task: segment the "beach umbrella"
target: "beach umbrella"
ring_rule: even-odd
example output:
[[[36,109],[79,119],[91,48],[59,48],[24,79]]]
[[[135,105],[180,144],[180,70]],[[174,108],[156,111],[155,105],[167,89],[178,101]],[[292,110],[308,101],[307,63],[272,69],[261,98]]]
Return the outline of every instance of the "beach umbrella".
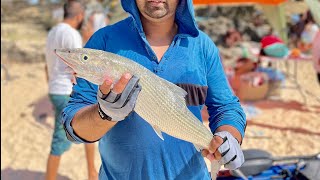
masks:
[[[261,5],[262,9],[268,20],[268,21],[273,28],[279,35],[281,39],[286,43],[288,39],[287,34],[286,20],[285,18],[284,3],[287,0],[193,0],[193,4],[196,5],[223,5],[221,6],[230,5],[240,5],[257,4]]]

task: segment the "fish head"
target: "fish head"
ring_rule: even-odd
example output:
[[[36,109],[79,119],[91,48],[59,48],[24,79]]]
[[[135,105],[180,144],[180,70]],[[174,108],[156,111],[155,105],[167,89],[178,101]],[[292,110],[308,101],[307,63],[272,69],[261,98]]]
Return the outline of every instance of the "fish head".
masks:
[[[80,77],[85,79],[95,84],[100,85],[101,85],[108,75],[108,72],[112,72],[109,69],[113,66],[111,66],[109,61],[105,61],[102,57],[102,51],[95,50],[91,49],[81,48],[75,48],[71,49],[68,48],[64,49],[55,49],[55,54],[75,72],[77,77]]]

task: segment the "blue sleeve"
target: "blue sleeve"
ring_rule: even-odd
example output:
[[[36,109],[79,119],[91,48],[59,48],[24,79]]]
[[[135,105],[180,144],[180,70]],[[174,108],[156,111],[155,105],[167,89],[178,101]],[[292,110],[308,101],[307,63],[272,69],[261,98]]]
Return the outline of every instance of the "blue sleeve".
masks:
[[[71,141],[75,143],[90,143],[90,142],[83,139],[76,134],[73,129],[71,125],[71,122],[77,112],[81,109],[87,106],[98,103],[97,102],[96,96],[97,94],[98,86],[93,84],[90,82],[86,80],[81,78],[77,78],[77,84],[74,85],[73,88],[72,94],[70,95],[70,99],[67,105],[64,109],[62,113],[62,122],[68,138]],[[104,50],[105,46],[105,42],[100,30],[92,36],[85,46],[85,48]]]
[[[219,126],[226,125],[230,125],[235,127],[241,134],[243,138],[246,126],[246,117],[240,104],[239,100],[233,93],[226,77],[221,61],[218,49],[210,39],[206,43],[208,48],[205,54],[207,65],[207,77],[208,91],[206,101],[206,105],[208,109],[209,119],[209,126],[213,134]]]

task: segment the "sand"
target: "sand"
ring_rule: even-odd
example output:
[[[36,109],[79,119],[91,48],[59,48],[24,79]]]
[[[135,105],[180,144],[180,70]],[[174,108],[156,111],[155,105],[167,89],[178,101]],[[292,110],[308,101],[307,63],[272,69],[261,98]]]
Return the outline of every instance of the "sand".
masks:
[[[277,101],[272,101],[256,102],[255,105],[261,110],[261,114],[254,118],[248,121],[247,136],[243,143],[243,149],[254,148],[258,148],[266,150],[276,156],[299,155],[315,154],[320,152],[320,104],[319,100],[320,96],[320,87],[317,82],[315,72],[311,62],[300,61],[302,62],[297,62],[298,71],[297,72],[297,82],[301,87],[302,95],[297,88],[292,88],[295,84],[287,80],[285,87],[281,89],[280,99]],[[289,67],[293,68],[294,62],[290,60]],[[254,138],[258,135],[263,136],[260,138]],[[284,66],[282,66],[282,71],[284,72]],[[281,65],[285,65],[283,61]],[[305,101],[304,99],[302,93],[305,97]]]
[[[44,179],[44,175],[48,153],[49,153],[53,130],[53,124],[54,120],[53,116],[52,107],[48,99],[47,94],[48,90],[44,70],[44,62],[37,64],[11,64],[6,66],[10,73],[12,79],[6,83],[1,82],[1,142],[1,179],[13,180],[24,179],[28,180],[39,179]],[[87,179],[87,173],[84,149],[83,145],[74,144],[70,150],[63,155],[59,171],[60,179],[69,179],[80,180]],[[97,150],[96,152],[96,167],[99,168],[100,164],[100,158]]]
[[[52,107],[47,97],[47,85],[45,77],[44,68],[45,63],[41,62],[28,64],[14,63],[7,63],[5,64],[10,74],[11,79],[5,83],[3,75],[1,81],[1,157],[1,179],[11,180],[16,179],[43,179],[53,130],[53,116]],[[275,156],[298,155],[308,155],[320,152],[320,103],[313,97],[307,94],[307,100],[305,105],[303,99],[298,90],[282,88],[281,92],[281,99],[278,101],[272,101],[256,102],[252,104],[259,108],[261,113],[252,119],[248,120],[248,124],[246,132],[246,137],[243,142],[242,149],[257,148],[262,149],[271,153]],[[86,164],[83,145],[78,145],[74,144],[70,150],[63,155],[59,171],[60,179],[72,179],[77,180],[86,179],[87,175]],[[311,62],[298,62],[298,81],[304,90],[307,90],[319,97],[320,93],[320,89],[317,83],[314,70]],[[98,150],[96,150],[96,166],[99,167],[101,162],[99,157]]]

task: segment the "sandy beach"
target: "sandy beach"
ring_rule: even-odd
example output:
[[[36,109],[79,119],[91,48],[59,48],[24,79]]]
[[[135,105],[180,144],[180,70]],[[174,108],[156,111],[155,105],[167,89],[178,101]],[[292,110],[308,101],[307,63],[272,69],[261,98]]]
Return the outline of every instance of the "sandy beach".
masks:
[[[6,83],[1,82],[2,89],[1,94],[1,104],[2,108],[1,119],[1,157],[1,179],[15,180],[22,179],[30,180],[37,179],[44,179],[44,175],[48,153],[49,153],[53,130],[53,125],[54,119],[51,105],[47,95],[47,88],[44,70],[44,62],[37,64],[11,64],[6,66],[10,72],[11,80]],[[63,155],[59,172],[61,179],[73,179],[77,180],[86,179],[87,175],[86,163],[84,149],[83,145],[74,144],[70,150]],[[100,158],[97,150],[96,157],[96,167],[100,167]]]
[[[301,155],[320,153],[320,104],[319,100],[320,96],[320,88],[317,82],[315,72],[311,62],[306,62],[302,61],[297,63],[298,70],[297,73],[297,82],[300,86],[302,93],[296,88],[291,88],[296,85],[287,77],[285,87],[281,89],[280,99],[276,101],[262,101],[253,103],[253,105],[261,111],[257,116],[252,119],[248,119],[248,124],[246,133],[246,137],[243,143],[243,149],[253,148],[257,148],[266,150],[276,156]],[[290,60],[289,64],[292,70],[294,62]],[[306,97],[304,102],[303,94]],[[284,68],[280,68],[284,72]]]

